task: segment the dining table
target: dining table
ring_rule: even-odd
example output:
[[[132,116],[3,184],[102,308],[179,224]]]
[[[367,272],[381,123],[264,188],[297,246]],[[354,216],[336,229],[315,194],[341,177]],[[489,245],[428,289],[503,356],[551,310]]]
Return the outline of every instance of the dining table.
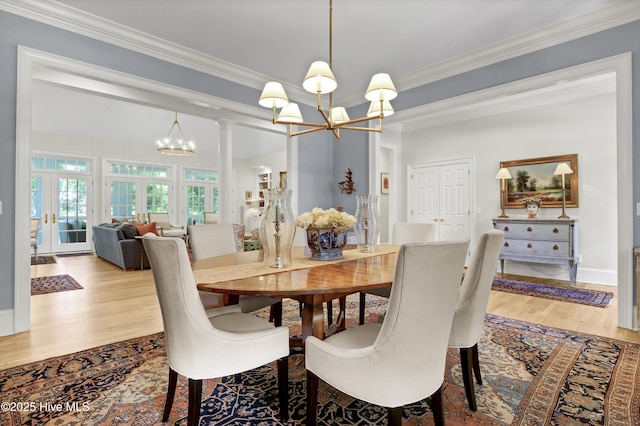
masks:
[[[325,323],[323,303],[337,299],[341,300],[342,327],[344,327],[344,300],[347,295],[377,288],[390,287],[393,281],[399,246],[387,245],[379,245],[374,253],[364,253],[355,248],[343,250],[343,259],[317,260],[310,259],[305,247],[292,247],[291,264],[283,268],[273,268],[262,260],[264,255],[261,250],[251,251],[199,260],[192,263],[193,274],[199,291],[222,294],[229,305],[236,303],[240,295],[269,296],[280,299],[289,298],[301,302],[301,336],[302,342],[311,335],[321,339],[325,338]]]

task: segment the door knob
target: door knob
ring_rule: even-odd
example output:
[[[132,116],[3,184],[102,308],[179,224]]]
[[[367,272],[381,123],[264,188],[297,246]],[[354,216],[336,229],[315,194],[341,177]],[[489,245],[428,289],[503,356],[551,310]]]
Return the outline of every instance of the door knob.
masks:
[[[54,223],[55,225],[56,221],[56,215],[54,212],[52,215],[52,223]]]
[[[44,221],[45,224],[49,223],[48,222],[48,214],[45,214]]]

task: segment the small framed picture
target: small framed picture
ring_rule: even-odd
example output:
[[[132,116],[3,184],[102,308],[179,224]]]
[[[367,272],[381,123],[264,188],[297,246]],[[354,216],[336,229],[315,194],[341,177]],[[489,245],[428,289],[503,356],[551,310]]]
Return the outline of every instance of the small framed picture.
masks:
[[[389,194],[389,174],[387,173],[381,173],[381,194]]]
[[[245,194],[245,199],[246,201],[250,201],[252,198],[252,191],[246,191]]]
[[[280,189],[287,189],[287,172],[285,171],[280,171],[280,178],[279,185]]]

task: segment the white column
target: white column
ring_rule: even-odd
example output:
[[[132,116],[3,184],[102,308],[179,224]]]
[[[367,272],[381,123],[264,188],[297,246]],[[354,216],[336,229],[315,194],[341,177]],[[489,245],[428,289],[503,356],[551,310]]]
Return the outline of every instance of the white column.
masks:
[[[220,223],[233,223],[233,210],[234,205],[233,188],[232,150],[232,134],[233,126],[232,122],[224,121],[218,121],[219,129],[218,159],[219,199],[220,213],[219,220]]]

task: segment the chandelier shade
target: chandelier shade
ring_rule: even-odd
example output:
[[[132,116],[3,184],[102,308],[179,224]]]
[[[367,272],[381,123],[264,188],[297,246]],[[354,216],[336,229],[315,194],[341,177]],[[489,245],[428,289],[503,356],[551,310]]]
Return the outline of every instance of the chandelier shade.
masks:
[[[329,64],[323,61],[317,61],[312,63],[306,76],[303,81],[303,88],[308,92],[316,94],[327,94],[333,92],[337,87],[337,82],[329,65]]]
[[[338,84],[333,73],[332,52],[332,29],[333,0],[329,0],[329,62],[319,61],[313,62],[302,82],[302,86],[306,91],[317,95],[317,110],[323,118],[321,122],[307,122],[303,119],[297,104],[290,103],[281,83],[275,82],[267,82],[257,103],[262,106],[272,109],[272,124],[284,124],[289,125],[289,137],[325,130],[331,131],[336,139],[340,141],[340,130],[353,130],[382,133],[382,123],[383,117],[392,115],[394,111],[389,101],[396,98],[398,94],[391,78],[388,73],[378,73],[373,76],[365,93],[365,99],[373,101],[365,117],[350,119],[344,107],[333,106],[333,93],[337,88]],[[353,124],[369,121],[379,119],[378,127],[358,127]],[[322,94],[329,94],[329,103],[327,111],[322,105]],[[300,131],[294,131],[293,125],[308,128]],[[276,112],[281,109],[279,116]]]
[[[279,121],[287,122],[292,123],[301,123],[303,120],[298,104],[292,102],[282,108],[278,118]]]
[[[281,83],[275,82],[268,82],[265,86],[259,100],[259,105],[269,108],[281,108],[289,104],[289,101],[285,91]]]
[[[388,73],[378,73],[373,76],[365,94],[365,98],[370,101],[389,101],[397,97],[397,91]]]
[[[172,124],[166,137],[156,140],[156,147],[158,152],[165,155],[184,156],[194,155],[195,149],[195,145],[193,141],[188,141],[185,137],[181,126],[178,120],[176,111],[174,121]]]
[[[384,117],[390,116],[394,114],[394,110],[391,104],[387,99],[382,102],[382,115],[381,112],[381,103],[378,101],[372,101],[369,107],[367,114],[368,117],[374,117],[380,115]]]

